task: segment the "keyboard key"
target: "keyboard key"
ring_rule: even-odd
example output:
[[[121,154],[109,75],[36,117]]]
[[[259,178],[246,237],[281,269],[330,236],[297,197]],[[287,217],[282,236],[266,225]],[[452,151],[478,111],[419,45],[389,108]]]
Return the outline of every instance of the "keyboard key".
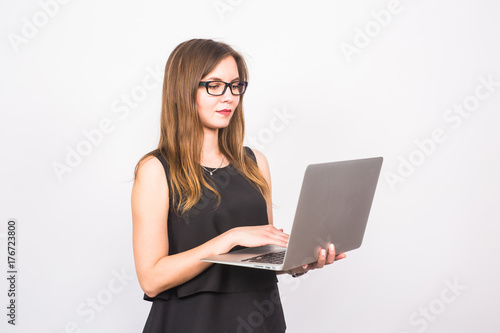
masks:
[[[264,254],[241,260],[243,262],[250,262],[263,263],[278,264],[282,264],[284,259],[285,254],[285,250],[278,252],[273,252]]]

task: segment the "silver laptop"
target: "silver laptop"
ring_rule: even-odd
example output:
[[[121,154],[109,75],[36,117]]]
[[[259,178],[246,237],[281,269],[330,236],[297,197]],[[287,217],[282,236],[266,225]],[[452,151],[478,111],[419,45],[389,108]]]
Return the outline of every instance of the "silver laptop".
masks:
[[[346,252],[360,247],[362,242],[367,222],[383,161],[382,157],[308,165],[306,169],[289,241],[286,248],[271,245],[244,249],[206,258],[202,261],[280,271],[287,270],[317,261],[320,249],[325,248],[331,243],[335,244],[336,253]]]

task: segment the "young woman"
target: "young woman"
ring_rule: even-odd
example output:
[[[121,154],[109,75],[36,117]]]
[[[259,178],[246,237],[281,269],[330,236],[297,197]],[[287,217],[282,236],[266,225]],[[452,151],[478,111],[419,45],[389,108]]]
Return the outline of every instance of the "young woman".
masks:
[[[288,235],[273,226],[272,215],[270,172],[266,158],[262,153],[243,146],[244,124],[242,99],[247,87],[247,68],[242,56],[226,44],[212,40],[194,39],[180,44],[169,57],[165,71],[161,119],[161,134],[158,148],[144,156],[138,163],[132,194],[133,242],[136,270],[145,300],[152,301],[152,307],[143,332],[285,332],[286,326],[277,288],[276,272],[207,263],[200,260],[209,256],[228,252],[236,247],[251,247],[269,244],[287,246]],[[344,253],[336,256],[333,246],[322,250],[316,263],[297,268],[291,273],[298,275],[345,257]]]

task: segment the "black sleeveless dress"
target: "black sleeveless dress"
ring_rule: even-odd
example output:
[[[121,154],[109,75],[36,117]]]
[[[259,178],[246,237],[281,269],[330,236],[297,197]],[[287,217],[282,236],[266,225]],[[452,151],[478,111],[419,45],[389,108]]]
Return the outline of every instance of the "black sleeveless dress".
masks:
[[[214,264],[194,278],[181,285],[163,292],[152,298],[144,294],[144,299],[153,303],[144,328],[143,333],[168,333],[172,332],[187,333],[207,332],[222,333],[231,332],[244,333],[285,332],[286,328],[282,307],[277,286],[276,274],[271,271],[225,265]],[[232,228],[240,226],[267,225],[268,221],[266,203],[261,193],[232,166],[232,165],[216,170],[212,175],[204,171],[208,180],[212,179],[221,196],[220,206],[216,207],[217,199],[206,187],[201,200],[188,212],[180,216],[170,209],[168,216],[169,255],[182,252],[200,245]],[[159,154],[157,157],[163,165],[168,183],[169,167],[165,159]],[[256,162],[255,156],[250,148],[245,147],[246,153]],[[170,207],[174,206],[170,194]]]

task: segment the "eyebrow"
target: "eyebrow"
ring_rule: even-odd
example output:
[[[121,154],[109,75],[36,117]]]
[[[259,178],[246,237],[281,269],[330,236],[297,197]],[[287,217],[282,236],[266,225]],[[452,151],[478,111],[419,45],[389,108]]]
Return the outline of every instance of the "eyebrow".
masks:
[[[214,76],[210,77],[209,77],[203,81],[220,81],[224,82],[223,80],[217,77],[212,77]],[[235,78],[230,81],[231,82],[236,81],[240,81],[240,77],[239,76]]]

